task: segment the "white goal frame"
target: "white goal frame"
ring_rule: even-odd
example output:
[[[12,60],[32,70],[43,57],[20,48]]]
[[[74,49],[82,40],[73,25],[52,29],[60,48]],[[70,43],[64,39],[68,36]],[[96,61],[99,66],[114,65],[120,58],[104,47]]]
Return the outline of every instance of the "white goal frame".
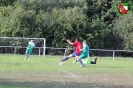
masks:
[[[43,56],[44,58],[46,54],[45,50],[46,52],[46,39],[44,38],[32,38],[20,37],[0,37],[0,39],[30,39],[28,40],[33,39],[42,39],[43,41],[43,47],[36,47],[34,48],[39,48],[39,57],[40,55],[40,48],[43,48]],[[0,46],[0,47],[4,47],[2,48],[7,47],[14,47],[14,55],[15,57],[16,48],[18,47],[22,47],[20,46]]]

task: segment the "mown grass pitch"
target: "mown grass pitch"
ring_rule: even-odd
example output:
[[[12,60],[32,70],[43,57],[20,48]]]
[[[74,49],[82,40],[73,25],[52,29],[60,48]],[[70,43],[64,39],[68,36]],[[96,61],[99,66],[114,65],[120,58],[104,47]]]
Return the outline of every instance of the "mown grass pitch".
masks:
[[[60,66],[59,63],[61,57],[59,56],[50,56],[44,57],[46,58],[31,55],[30,57],[30,61],[25,61],[24,59],[25,55],[19,55],[15,56],[11,55],[0,55],[0,88],[133,88],[133,58],[115,58],[115,60],[112,60],[112,57],[100,57],[98,60],[96,65],[87,65],[83,68],[79,67],[81,65],[79,64],[74,64],[72,63],[75,58],[73,58],[65,62],[63,66]],[[91,57],[88,59],[93,60],[94,58],[95,57]]]

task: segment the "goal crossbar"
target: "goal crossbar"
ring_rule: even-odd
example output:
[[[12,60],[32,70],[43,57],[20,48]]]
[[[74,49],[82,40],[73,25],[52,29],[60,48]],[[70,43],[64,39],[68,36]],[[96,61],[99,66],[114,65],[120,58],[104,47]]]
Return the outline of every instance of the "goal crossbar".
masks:
[[[33,39],[34,40],[39,40],[39,39],[43,41],[43,46],[35,47],[38,48],[43,48],[43,57],[45,57],[45,53],[46,43],[46,39],[44,38],[32,38],[20,37],[0,37],[0,39],[17,39],[29,40]],[[10,46],[5,45],[5,46],[4,45],[0,45],[0,47],[10,47],[19,48],[24,47],[26,46],[18,46],[8,45]],[[12,40],[8,40],[10,41]]]

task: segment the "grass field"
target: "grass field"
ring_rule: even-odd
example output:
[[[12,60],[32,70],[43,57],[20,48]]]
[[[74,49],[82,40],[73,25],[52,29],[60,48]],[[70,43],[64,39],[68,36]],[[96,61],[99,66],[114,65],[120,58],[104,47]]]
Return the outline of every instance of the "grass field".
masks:
[[[112,60],[112,57],[100,57],[98,60],[96,65],[87,65],[83,68],[79,67],[81,65],[79,64],[74,64],[72,63],[75,58],[69,60],[65,62],[63,66],[59,65],[60,56],[48,56],[44,58],[42,57],[34,56],[30,56],[30,61],[25,61],[24,59],[25,55],[18,55],[14,57],[13,55],[0,55],[0,88],[133,88],[133,58],[115,58],[115,60]],[[93,60],[94,58],[95,57],[91,57],[88,59]]]

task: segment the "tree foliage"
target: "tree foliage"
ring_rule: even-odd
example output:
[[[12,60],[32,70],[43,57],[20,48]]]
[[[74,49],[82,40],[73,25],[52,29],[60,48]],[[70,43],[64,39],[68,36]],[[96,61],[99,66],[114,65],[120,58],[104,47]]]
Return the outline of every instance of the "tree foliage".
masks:
[[[116,36],[120,37],[123,41],[122,45],[124,48],[125,49],[129,49],[127,50],[132,49],[133,49],[133,18],[132,17],[133,13],[130,14],[125,17],[126,16],[122,16],[114,20],[114,28],[113,26],[114,31],[113,31]]]
[[[13,5],[14,2],[18,0],[0,0],[0,6],[4,6]]]
[[[0,3],[0,36],[6,36],[27,37],[37,37],[46,38],[47,40],[47,46],[60,47],[65,47],[67,46],[66,39],[68,39],[75,40],[73,39],[77,37],[81,40],[79,41],[87,40],[87,42],[90,46],[91,48],[95,48],[122,49],[125,45],[125,48],[130,49],[132,49],[132,28],[131,30],[132,26],[131,27],[132,22],[129,18],[132,16],[128,17],[128,19],[119,17],[117,15],[113,10],[113,6],[114,0],[1,0]],[[120,43],[117,47],[115,42],[119,42],[117,41],[121,42]],[[122,25],[123,27],[119,26]],[[130,24],[127,23],[130,22]],[[119,30],[122,29],[121,31]],[[128,30],[123,30],[126,29]],[[124,45],[123,47],[121,46]]]

